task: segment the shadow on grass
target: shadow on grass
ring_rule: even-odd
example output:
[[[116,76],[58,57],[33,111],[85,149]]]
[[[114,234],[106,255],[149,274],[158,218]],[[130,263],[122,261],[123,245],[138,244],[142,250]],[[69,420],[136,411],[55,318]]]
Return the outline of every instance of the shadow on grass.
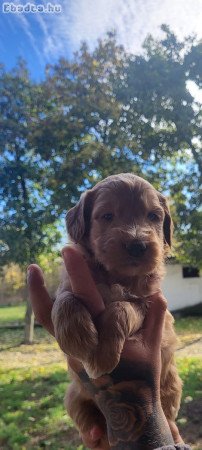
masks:
[[[0,352],[19,347],[22,345],[24,337],[24,329],[22,328],[6,328],[2,327],[1,329],[0,327]],[[39,343],[43,343],[48,345],[53,342],[55,342],[54,338],[47,333],[42,327],[35,327],[34,334],[34,343],[32,344]],[[31,352],[31,347],[30,350]]]
[[[71,420],[66,415],[63,404],[63,397],[68,383],[66,370],[55,370],[51,373],[46,373],[46,368],[40,368],[39,374],[32,374],[32,370],[10,370],[4,373],[2,380],[2,388],[0,397],[2,416],[1,414],[0,449],[11,450],[47,448],[52,450],[61,449],[75,450],[80,443],[77,432],[73,427]]]

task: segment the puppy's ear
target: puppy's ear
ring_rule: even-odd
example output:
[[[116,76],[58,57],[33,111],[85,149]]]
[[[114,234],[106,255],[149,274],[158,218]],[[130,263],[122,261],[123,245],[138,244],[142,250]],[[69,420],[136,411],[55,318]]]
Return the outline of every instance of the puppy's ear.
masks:
[[[168,203],[166,199],[163,195],[159,194],[159,200],[164,210],[165,215],[164,220],[163,227],[165,243],[167,243],[170,248],[172,244],[173,226],[173,222],[171,216],[169,207]]]
[[[66,215],[66,224],[68,233],[72,240],[77,243],[81,242],[83,237],[88,234],[90,227],[90,219],[92,203],[92,192],[93,191],[89,190],[82,194],[80,199],[76,206],[75,206],[68,211]]]

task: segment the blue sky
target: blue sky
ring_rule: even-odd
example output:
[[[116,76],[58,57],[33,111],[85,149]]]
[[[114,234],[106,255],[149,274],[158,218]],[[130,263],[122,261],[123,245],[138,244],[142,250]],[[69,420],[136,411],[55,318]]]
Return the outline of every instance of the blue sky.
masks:
[[[45,64],[57,61],[60,56],[70,57],[79,48],[81,41],[86,40],[92,50],[98,38],[103,37],[108,30],[113,29],[117,31],[118,39],[128,50],[135,53],[141,51],[141,45],[148,32],[158,37],[161,33],[159,26],[163,23],[167,23],[182,40],[188,34],[195,33],[199,39],[202,39],[202,0],[71,0],[12,0],[15,5],[26,5],[28,1],[34,5],[43,5],[47,7],[47,2],[60,6],[61,13],[3,13],[3,3],[9,4],[12,2],[1,0],[0,21],[0,60],[9,68],[13,67],[19,55],[27,60],[29,68],[33,78],[38,80],[43,77]]]

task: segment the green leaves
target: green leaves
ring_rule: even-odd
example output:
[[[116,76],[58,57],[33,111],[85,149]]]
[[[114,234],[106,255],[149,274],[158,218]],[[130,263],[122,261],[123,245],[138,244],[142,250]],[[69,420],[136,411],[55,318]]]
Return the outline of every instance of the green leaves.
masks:
[[[2,132],[0,136],[0,160],[1,164],[0,173],[1,184],[0,191],[1,202],[0,219],[1,265],[8,264],[13,261],[23,267],[33,261],[37,261],[38,257],[48,246],[52,246],[61,238],[54,221],[58,218],[56,207],[50,204],[51,193],[44,182],[49,175],[48,166],[38,151],[33,146],[31,140],[33,125],[37,123],[37,105],[39,88],[31,82],[24,63],[20,62],[14,71],[9,73],[2,72],[0,79],[0,94],[1,100],[0,121],[2,128]]]
[[[23,264],[31,258],[36,259],[46,246],[52,247],[59,238],[57,231],[56,222],[79,198],[81,191],[94,185],[96,181],[113,173],[132,171],[146,178],[170,197],[175,216],[178,249],[176,254],[179,260],[199,265],[199,216],[196,212],[200,202],[199,193],[199,181],[201,177],[201,119],[200,106],[187,89],[190,80],[200,87],[202,77],[201,56],[201,43],[190,37],[180,42],[167,26],[163,24],[164,38],[156,40],[150,36],[145,40],[143,55],[129,55],[116,41],[115,34],[109,33],[105,39],[99,41],[96,48],[91,52],[84,43],[71,61],[62,58],[53,66],[47,66],[45,80],[41,83],[32,83],[22,61],[13,72],[0,71],[0,94],[1,100],[0,123],[2,130],[0,137],[1,166],[0,175],[2,182],[1,194],[3,207],[0,213],[0,239],[4,247],[3,263],[14,257],[18,263]],[[11,250],[5,254],[6,245]]]

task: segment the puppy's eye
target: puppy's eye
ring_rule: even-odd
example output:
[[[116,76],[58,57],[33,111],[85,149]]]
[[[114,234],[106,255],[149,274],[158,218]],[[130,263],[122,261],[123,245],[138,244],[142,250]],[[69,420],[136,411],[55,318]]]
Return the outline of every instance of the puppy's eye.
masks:
[[[151,211],[148,215],[148,219],[153,222],[158,222],[160,220],[158,215],[156,213],[152,212]]]
[[[107,213],[103,215],[102,218],[107,221],[109,222],[113,220],[113,214],[111,213]]]

